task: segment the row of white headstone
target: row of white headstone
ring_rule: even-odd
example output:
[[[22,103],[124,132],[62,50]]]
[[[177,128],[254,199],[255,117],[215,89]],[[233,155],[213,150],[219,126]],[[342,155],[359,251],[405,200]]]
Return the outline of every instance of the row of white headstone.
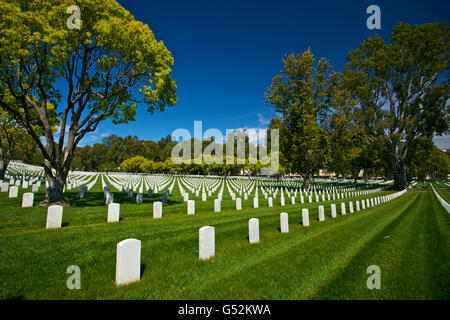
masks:
[[[61,228],[63,207],[58,205],[53,205],[48,208],[47,217],[47,228]],[[388,200],[393,195],[388,195],[362,200],[361,201],[361,207],[359,199],[355,202],[356,206],[356,211],[360,211],[361,208],[372,207]],[[120,218],[120,204],[116,203],[108,203],[108,209],[107,222],[118,222]],[[157,219],[162,218],[162,202],[157,201],[153,203],[153,218]],[[34,193],[24,193],[22,203],[22,207],[31,207],[33,204]],[[189,200],[187,204],[187,214],[191,215],[195,214],[195,200]],[[309,214],[308,209],[302,209],[303,225],[308,226],[309,224]],[[214,204],[214,212],[221,212],[221,203],[220,199],[215,199]],[[324,211],[324,206],[318,206],[319,214],[319,220],[323,222],[325,218]],[[331,214],[334,219],[336,216],[336,204],[331,204]],[[236,210],[242,210],[240,198],[236,198]],[[341,203],[341,214],[346,215],[346,207],[345,203]],[[353,202],[349,202],[349,212],[354,213]]]
[[[3,192],[8,192],[9,190],[9,196],[10,198],[17,197],[19,186],[13,186],[9,187],[9,183],[7,182],[3,182],[2,184],[1,182],[1,187],[0,191]],[[32,187],[31,192],[38,192],[39,190],[40,184],[33,184]],[[28,186],[24,188],[22,187],[23,189],[27,189],[28,187]]]
[[[63,207],[59,205],[53,205],[48,207],[47,212],[47,221],[46,228],[49,229],[61,228],[62,224]],[[107,221],[108,223],[117,222],[120,220],[120,204],[116,203],[110,203],[108,206]],[[157,219],[162,217],[162,202],[153,202],[153,218]]]
[[[187,200],[187,215],[191,215],[195,214],[195,200]],[[214,212],[221,212],[221,200],[222,199],[218,198],[214,200]],[[235,198],[235,210],[242,210],[242,202],[241,198]],[[259,208],[259,197],[255,197],[253,200],[253,208]],[[371,202],[369,205],[369,199],[366,199],[367,202],[367,206],[373,205],[373,201],[377,201],[378,197],[374,197],[376,198],[371,198]],[[270,196],[268,199],[268,207],[273,207],[273,200]],[[349,204],[350,208],[350,212],[353,212],[353,204],[351,201]],[[292,197],[291,202],[292,205],[295,205],[295,197]],[[284,199],[282,197],[281,206],[285,206]],[[357,208],[359,208],[359,201],[356,201]],[[302,200],[301,203],[305,203]],[[365,204],[362,205],[365,206]],[[363,201],[365,200],[360,200]]]
[[[141,272],[141,266],[140,262],[141,258],[141,241],[136,239],[125,239],[117,244],[116,255],[116,285],[122,285],[132,283],[140,280]],[[205,226],[199,229],[199,260],[206,260],[215,256],[215,228],[211,226]],[[259,243],[259,219],[255,218],[251,218],[248,223],[249,229],[249,243]],[[288,213],[281,213],[280,217],[281,233],[289,233]],[[372,203],[377,204],[394,199],[407,191],[403,191],[393,194],[376,198],[376,200]],[[308,209],[303,209],[302,214],[303,226],[309,226],[309,213]],[[320,221],[324,221],[324,207],[319,205],[319,217]],[[58,206],[51,207],[58,207],[51,210],[60,213],[58,217],[62,217],[62,207]],[[341,203],[341,213],[345,215],[345,203]],[[359,207],[359,202],[357,202],[357,210]],[[113,206],[118,204],[109,204]],[[349,210],[352,211],[352,205]],[[116,217],[118,218],[118,212]]]

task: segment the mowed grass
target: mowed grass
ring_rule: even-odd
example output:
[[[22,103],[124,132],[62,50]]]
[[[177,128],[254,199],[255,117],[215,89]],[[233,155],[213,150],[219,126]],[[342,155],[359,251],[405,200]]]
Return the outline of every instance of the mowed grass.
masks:
[[[450,203],[450,187],[446,186],[445,183],[441,182],[439,184],[433,183],[433,185],[437,193],[448,203]]]
[[[73,206],[64,208],[62,229],[45,230],[46,209],[36,205],[46,194],[37,193],[34,208],[20,208],[22,189],[17,199],[9,199],[6,193],[0,193],[0,299],[284,299],[446,299],[450,298],[449,283],[449,216],[436,200],[431,190],[412,191],[392,201],[352,214],[340,215],[340,203],[352,201],[359,198],[349,198],[327,202],[290,205],[290,199],[286,199],[286,207],[280,207],[279,192],[273,208],[267,208],[267,202],[260,192],[260,209],[252,209],[252,195],[247,201],[243,200],[243,211],[234,211],[234,202],[226,195],[222,202],[222,213],[213,213],[213,200],[217,192],[205,202],[196,197],[196,215],[187,217],[186,208],[176,186],[168,204],[163,204],[163,219],[152,219],[152,202],[162,199],[160,194],[149,198],[144,195],[144,204],[140,205],[120,192],[114,192],[115,202],[121,203],[121,222],[106,223],[107,213],[100,182],[82,199],[76,199],[76,192],[69,192],[67,198],[73,202]],[[128,238],[136,238],[142,241],[141,262],[141,281],[125,286],[114,286],[116,243]],[[215,226],[216,256],[208,261],[198,260],[198,229],[205,225]],[[365,271],[372,264],[381,268],[381,290],[369,290],[365,284],[370,275]],[[66,271],[71,264],[81,268],[81,290],[68,290],[66,284],[69,275]],[[260,219],[260,244],[248,244],[248,220],[255,217]],[[279,216],[281,212],[289,213],[289,234],[281,234]],[[310,227],[304,227],[301,223],[301,208],[310,208]],[[325,205],[326,222],[318,222],[318,204]],[[331,219],[330,203],[337,203],[338,218]],[[369,197],[388,193],[380,192]]]

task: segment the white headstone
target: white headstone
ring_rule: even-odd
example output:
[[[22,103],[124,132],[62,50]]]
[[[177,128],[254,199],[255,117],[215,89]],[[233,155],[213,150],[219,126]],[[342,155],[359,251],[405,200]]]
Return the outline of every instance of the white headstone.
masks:
[[[204,260],[208,259],[214,256],[215,254],[215,228],[210,226],[205,226],[199,229],[199,259]]]
[[[10,186],[9,193],[9,198],[13,198],[18,197],[18,187],[16,186],[12,186],[11,188]]]
[[[346,208],[345,203],[341,203],[341,213],[342,215],[346,215]]]
[[[49,206],[47,212],[47,216],[46,229],[59,228],[61,228],[62,221],[63,207],[59,205],[51,205],[53,206]]]
[[[295,196],[292,196],[291,199],[291,204],[294,205],[295,205]]]
[[[259,206],[259,201],[258,197],[254,197],[253,202],[253,206],[254,208],[258,208]]]
[[[32,192],[38,192],[39,190],[39,186],[37,184],[33,184],[32,187]]]
[[[106,194],[106,205],[109,205],[113,203],[114,196],[112,192],[107,191]]]
[[[364,199],[361,201],[362,210],[364,210],[366,208],[365,205],[366,203]]]
[[[259,241],[259,219],[255,218],[251,218],[250,220],[249,218],[249,242],[252,243],[258,243]]]
[[[356,202],[356,211],[360,211],[360,203],[358,199]]]
[[[324,221],[325,219],[324,206],[320,206],[318,207],[319,215],[319,221]]]
[[[33,205],[34,194],[32,192],[28,192],[23,194],[22,207],[32,207]]]
[[[336,206],[335,204],[331,204],[331,214],[332,218],[336,218],[337,217],[336,210]]]
[[[221,200],[219,199],[215,199],[214,202],[214,212],[220,212],[221,210]]]
[[[120,204],[116,203],[111,203],[109,204],[108,205],[108,213],[107,222],[117,222],[119,221],[120,211]]]
[[[153,203],[153,218],[157,219],[162,218],[162,202],[157,201]]]
[[[1,192],[8,192],[9,187],[9,183],[5,182],[1,184]]]
[[[188,200],[187,205],[187,214],[190,215],[196,214],[195,213],[195,200]]]
[[[354,212],[353,207],[353,202],[349,202],[349,212],[352,213]]]
[[[302,209],[302,223],[304,227],[309,226],[309,213],[308,209]]]
[[[241,198],[236,198],[236,210],[241,210],[242,208]]]
[[[268,205],[269,207],[273,207],[273,199],[274,198],[270,197],[268,199]]]
[[[288,233],[289,231],[288,213],[281,213],[280,216],[280,220],[281,232],[284,233]]]
[[[126,284],[140,280],[140,271],[141,241],[134,239],[127,239],[122,241],[117,244],[116,263],[116,285],[121,285]]]

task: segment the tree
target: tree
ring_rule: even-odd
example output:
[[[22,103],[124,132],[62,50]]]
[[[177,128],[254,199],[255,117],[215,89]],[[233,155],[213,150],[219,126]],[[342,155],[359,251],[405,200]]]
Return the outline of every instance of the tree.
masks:
[[[42,164],[42,159],[36,151],[37,146],[35,142],[29,134],[26,129],[14,116],[10,111],[1,107],[4,104],[12,105],[16,102],[14,99],[5,87],[0,86],[0,158],[1,163],[0,172],[0,179],[3,179],[9,164],[12,159],[19,159],[23,161],[36,162],[35,164]],[[29,116],[31,124],[38,135],[42,135],[42,131],[39,128],[36,112],[30,112]],[[56,126],[58,123],[56,117],[52,116],[48,118],[50,123],[52,132],[56,131]],[[50,104],[48,107],[51,111],[51,115],[53,115],[54,106]]]
[[[148,160],[141,156],[138,156],[127,159],[120,165],[120,168],[124,171],[137,173],[143,171],[145,171],[141,169],[145,169],[148,164],[145,162]]]
[[[63,189],[77,145],[88,132],[95,131],[102,120],[112,119],[113,123],[124,123],[134,120],[138,103],[147,105],[149,113],[176,104],[175,84],[170,75],[173,57],[162,41],[157,41],[148,26],[134,19],[132,15],[114,0],[97,1],[91,0],[78,2],[81,15],[80,30],[66,28],[67,17],[66,10],[74,2],[69,0],[7,1],[1,0],[0,7],[0,86],[7,88],[14,100],[12,104],[2,102],[1,107],[12,113],[17,121],[23,125],[34,139],[44,156],[44,168],[49,184],[48,198],[42,204],[68,204],[63,195]],[[57,107],[60,122],[59,136],[57,140],[51,130],[49,102]],[[32,125],[30,115],[32,111],[37,112],[39,127],[44,131],[45,145]],[[62,96],[59,84],[63,83],[68,93]]]
[[[442,178],[446,179],[450,171],[450,160],[445,152],[441,151],[433,142],[431,138],[420,138],[415,140],[411,147],[406,163],[407,163],[407,172],[410,179],[416,177],[421,180],[425,180],[426,176]]]
[[[5,178],[5,174],[10,162],[13,158],[17,158],[19,154],[25,157],[26,155],[33,154],[35,149],[36,145],[27,132],[21,125],[16,122],[9,112],[0,108],[0,160],[1,164],[0,169],[0,177],[1,181]]]
[[[383,115],[379,120],[384,129],[385,147],[390,156],[392,163],[395,186],[402,189],[407,186],[406,163],[411,144],[418,138],[448,131],[449,122],[447,101],[450,96],[448,82],[439,82],[439,76],[448,71],[449,57],[449,29],[446,23],[433,23],[411,26],[405,23],[399,23],[394,28],[391,34],[391,43],[387,44],[378,36],[364,40],[357,49],[349,53],[347,58],[348,62],[345,68],[345,75],[348,88],[352,91],[362,108],[372,109],[374,113]]]
[[[141,163],[140,168],[140,170],[143,172],[152,172],[154,170],[155,166],[155,162],[151,160],[146,159]]]
[[[338,79],[329,62],[323,58],[319,60],[316,66],[314,57],[309,49],[300,55],[289,55],[283,59],[284,67],[281,74],[274,77],[271,85],[266,93],[266,103],[274,107],[276,112],[281,113],[280,150],[283,158],[282,164],[288,172],[302,174],[304,181],[303,187],[307,189],[315,171],[319,169],[325,161],[327,150],[326,119],[334,104],[332,89]]]
[[[341,175],[344,177],[351,174],[356,181],[359,171],[355,174],[352,166],[357,158],[359,157],[362,151],[361,144],[361,134],[362,130],[360,130],[357,119],[357,114],[355,108],[355,101],[351,99],[350,92],[341,87],[342,83],[335,86],[334,97],[336,101],[334,112],[328,118],[328,139],[329,153],[327,167],[327,171],[331,172],[335,172],[337,176]]]

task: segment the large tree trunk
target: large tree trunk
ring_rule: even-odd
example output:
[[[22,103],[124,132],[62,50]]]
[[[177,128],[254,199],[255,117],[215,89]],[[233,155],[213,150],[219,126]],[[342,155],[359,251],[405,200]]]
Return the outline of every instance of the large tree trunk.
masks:
[[[407,187],[407,186],[406,165],[402,162],[398,163],[394,163],[394,186],[399,189],[403,189]]]
[[[46,175],[48,183],[48,195],[46,199],[39,204],[46,206],[51,205],[59,205],[66,206],[71,204],[64,198],[64,194],[63,192],[67,176],[67,172],[63,170],[55,170],[55,174],[53,174],[51,167],[44,163],[44,168]]]
[[[2,163],[0,170],[0,180],[4,180],[5,178],[5,174],[8,167],[10,161],[8,160],[3,160]]]
[[[309,173],[305,173],[307,174],[303,175],[303,187],[302,185],[303,190],[309,190],[309,188],[311,181],[311,174]]]
[[[362,169],[364,170],[363,173],[364,180],[366,184],[368,183],[369,179],[369,174],[368,169]]]

